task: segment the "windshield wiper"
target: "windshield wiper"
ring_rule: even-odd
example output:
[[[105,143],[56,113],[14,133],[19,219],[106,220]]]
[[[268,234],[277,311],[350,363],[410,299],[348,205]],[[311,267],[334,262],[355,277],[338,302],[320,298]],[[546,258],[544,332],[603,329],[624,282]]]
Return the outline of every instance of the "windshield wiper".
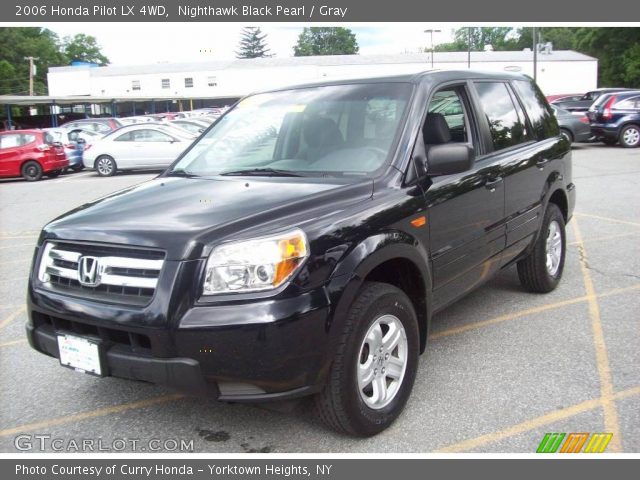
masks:
[[[292,177],[300,177],[304,176],[304,175],[287,170],[281,170],[270,168],[251,168],[247,169],[223,172],[218,175],[225,176],[269,176]]]
[[[193,178],[199,176],[184,170],[186,169],[179,168],[178,169],[170,170],[172,171],[168,172],[168,176],[183,177],[189,178]]]

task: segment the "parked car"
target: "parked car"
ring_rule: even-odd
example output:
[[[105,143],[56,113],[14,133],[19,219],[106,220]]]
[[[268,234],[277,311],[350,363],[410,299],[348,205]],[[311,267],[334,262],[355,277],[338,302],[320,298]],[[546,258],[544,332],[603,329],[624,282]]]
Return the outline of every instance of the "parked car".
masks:
[[[68,130],[75,129],[80,129],[97,132],[97,133],[106,134],[125,125],[117,118],[95,117],[97,118],[91,118],[74,120],[63,124],[60,126]]]
[[[622,147],[633,148],[640,146],[640,91],[628,91],[610,94],[597,102],[593,109],[588,112],[592,135],[610,146],[619,142]]]
[[[69,168],[75,171],[81,171],[84,167],[82,160],[86,140],[77,133],[70,133],[73,132],[63,128],[48,128],[43,130],[50,134],[55,142],[62,144],[67,158],[69,162]]]
[[[148,124],[136,124],[120,128],[104,137],[85,150],[83,162],[86,168],[95,169],[100,176],[112,176],[119,170],[144,169],[163,169],[170,165],[191,143],[194,137],[187,132],[183,133],[175,128],[150,123]]]
[[[598,88],[600,89],[593,90],[586,93],[578,100],[565,100],[561,99],[553,101],[552,105],[572,113],[578,113],[587,112],[590,106],[602,95],[608,93],[613,93],[625,91],[631,89],[617,88]]]
[[[555,106],[551,105],[559,125],[561,134],[565,136],[569,142],[587,142],[592,136],[589,120],[586,115],[578,116]]]
[[[61,143],[56,142],[52,135],[42,130],[17,130],[0,132],[0,177],[22,177],[28,181],[37,181],[44,175],[52,178],[56,177],[69,166],[69,162],[65,155],[65,151]]]
[[[577,101],[581,99],[584,95],[585,94],[562,94],[560,95],[548,95],[545,97],[548,102],[552,104],[555,102],[568,101]]]
[[[565,224],[571,219],[575,201],[570,148],[541,92],[528,76],[504,73],[441,71],[373,79],[325,82],[248,96],[216,123],[157,178],[76,208],[45,226],[36,249],[28,291],[28,337],[33,349],[59,359],[62,365],[99,376],[114,376],[166,384],[231,402],[260,402],[315,395],[316,411],[325,422],[339,431],[367,437],[385,429],[397,418],[410,396],[420,357],[428,342],[432,316],[513,264],[526,291],[550,292],[561,282],[566,248]],[[448,123],[459,124],[459,115],[429,111],[444,98],[456,97],[464,126],[455,139]]]

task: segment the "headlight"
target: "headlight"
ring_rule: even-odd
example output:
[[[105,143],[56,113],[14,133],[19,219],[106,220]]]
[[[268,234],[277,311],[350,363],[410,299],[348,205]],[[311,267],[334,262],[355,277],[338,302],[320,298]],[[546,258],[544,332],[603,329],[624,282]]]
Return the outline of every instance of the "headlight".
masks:
[[[299,228],[285,233],[269,237],[229,243],[218,246],[211,253],[207,262],[203,293],[205,295],[239,292],[239,293],[261,291],[277,288],[292,277],[309,254],[308,242],[305,234]]]

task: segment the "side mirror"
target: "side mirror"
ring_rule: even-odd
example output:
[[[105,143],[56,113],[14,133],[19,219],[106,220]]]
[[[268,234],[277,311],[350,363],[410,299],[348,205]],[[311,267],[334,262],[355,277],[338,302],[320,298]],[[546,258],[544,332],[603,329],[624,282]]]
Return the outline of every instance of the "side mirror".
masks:
[[[427,161],[427,174],[430,176],[437,176],[461,173],[469,170],[473,167],[474,155],[473,148],[465,144],[447,143],[448,144],[435,145],[429,146],[426,153]]]

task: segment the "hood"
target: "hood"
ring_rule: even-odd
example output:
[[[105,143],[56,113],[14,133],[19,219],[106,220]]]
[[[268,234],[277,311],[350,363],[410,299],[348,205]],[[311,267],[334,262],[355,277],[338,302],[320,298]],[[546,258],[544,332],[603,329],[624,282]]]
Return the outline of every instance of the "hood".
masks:
[[[204,255],[210,245],[234,235],[245,237],[255,234],[266,234],[265,228],[282,229],[300,225],[301,221],[316,217],[312,213],[322,206],[343,205],[371,197],[373,185],[372,179],[360,179],[346,183],[342,179],[274,177],[222,177],[200,178],[160,177],[147,182],[112,194],[68,212],[47,225],[44,230],[44,238],[130,245],[164,249],[167,253],[167,259],[173,260],[199,258]]]

